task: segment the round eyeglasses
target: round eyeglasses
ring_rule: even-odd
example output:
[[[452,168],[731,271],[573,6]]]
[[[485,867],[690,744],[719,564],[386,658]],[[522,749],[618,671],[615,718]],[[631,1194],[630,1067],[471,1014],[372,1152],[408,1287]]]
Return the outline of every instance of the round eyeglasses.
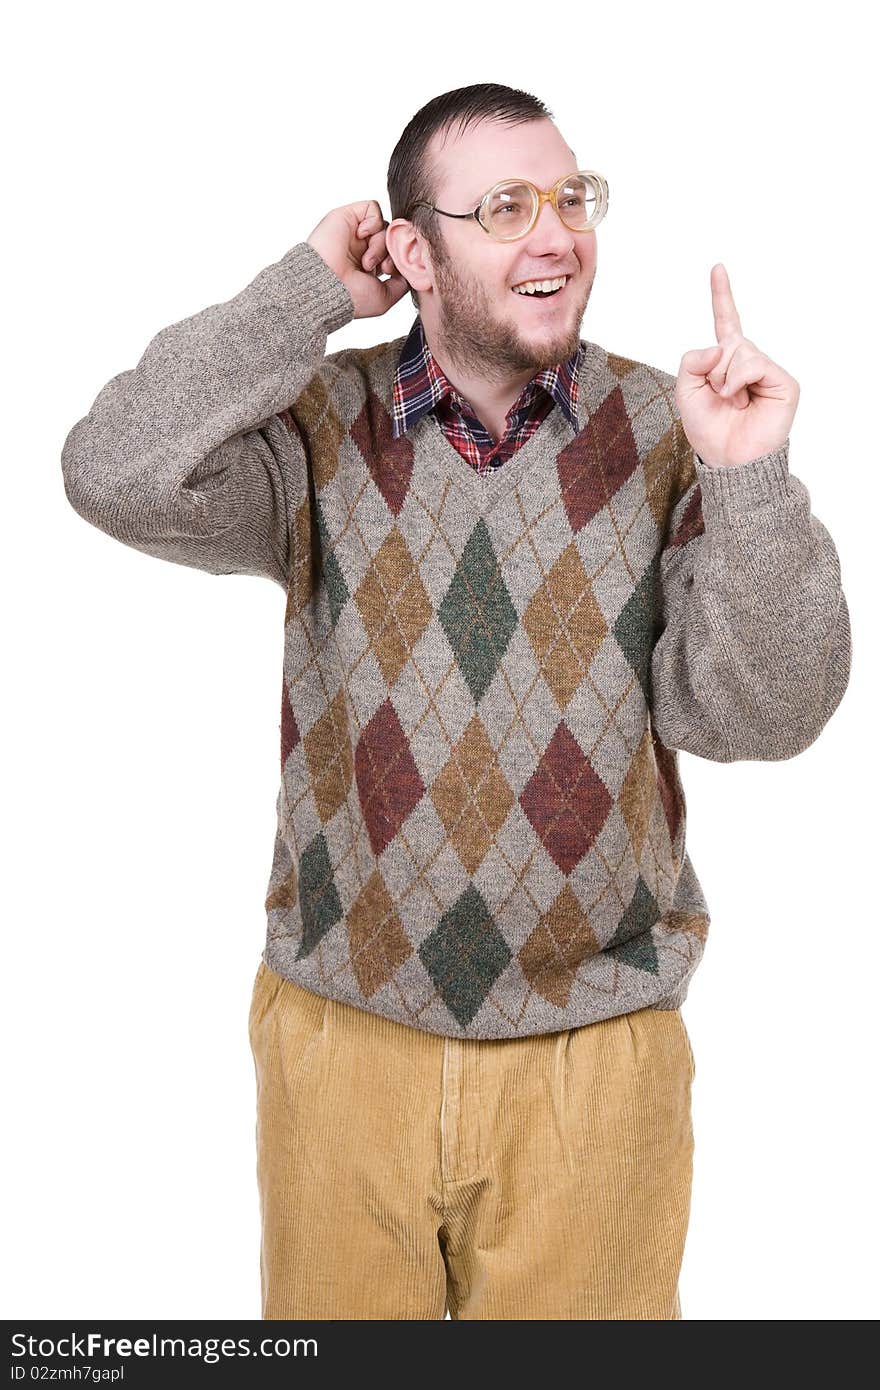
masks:
[[[580,171],[560,179],[551,190],[540,190],[531,181],[520,179],[499,181],[487,191],[473,211],[459,214],[446,212],[427,202],[417,201],[410,208],[424,207],[445,216],[475,220],[493,239],[506,242],[518,239],[528,234],[535,225],[544,202],[551,201],[564,224],[572,231],[585,232],[595,228],[607,212],[609,193],[606,178],[594,171]]]

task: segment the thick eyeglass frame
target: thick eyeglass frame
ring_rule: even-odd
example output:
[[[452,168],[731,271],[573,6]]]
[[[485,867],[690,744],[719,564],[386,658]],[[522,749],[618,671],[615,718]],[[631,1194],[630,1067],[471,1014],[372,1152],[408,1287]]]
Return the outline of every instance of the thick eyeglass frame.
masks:
[[[462,219],[474,219],[491,238],[500,242],[509,242],[520,239],[530,233],[538,219],[544,202],[551,201],[566,229],[576,232],[591,232],[601,221],[607,211],[609,196],[607,180],[595,170],[579,170],[563,177],[550,190],[542,190],[529,180],[521,178],[508,178],[497,181],[482,197],[479,204],[473,211],[459,214],[445,211],[425,201],[414,202],[410,209],[424,207],[442,215]],[[532,197],[532,216],[525,230],[511,237],[498,237],[483,220],[484,211],[492,196],[499,188],[513,183],[520,184],[530,190]],[[558,205],[557,196],[562,186],[575,178],[582,178],[593,183],[597,193],[596,210],[585,228],[572,228],[563,218]]]

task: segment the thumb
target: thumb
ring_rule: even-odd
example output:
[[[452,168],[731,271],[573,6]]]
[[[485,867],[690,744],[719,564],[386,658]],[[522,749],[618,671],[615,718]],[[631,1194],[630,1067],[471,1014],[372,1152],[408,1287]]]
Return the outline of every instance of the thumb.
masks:
[[[388,279],[379,282],[380,287],[387,298],[386,309],[393,306],[409,292],[410,286],[405,277],[395,270]]]
[[[722,345],[716,344],[711,347],[702,349],[696,349],[686,352],[681,359],[679,377],[684,383],[693,385],[702,384],[708,374],[719,361],[723,351]]]

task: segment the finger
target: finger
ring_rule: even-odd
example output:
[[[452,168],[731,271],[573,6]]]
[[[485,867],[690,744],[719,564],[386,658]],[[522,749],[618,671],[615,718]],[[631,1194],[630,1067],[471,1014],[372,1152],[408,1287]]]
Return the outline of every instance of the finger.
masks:
[[[763,383],[772,377],[774,365],[765,355],[758,353],[739,359],[728,373],[727,379],[721,393],[726,398],[733,398],[746,387]]]
[[[374,200],[368,206],[367,210],[358,225],[356,233],[360,236],[365,236],[374,233],[377,229],[382,230],[388,225],[383,216],[380,205]]]
[[[710,272],[710,278],[716,338],[719,343],[734,338],[738,338],[742,336],[740,319],[733,299],[728,275],[723,263],[717,263]]]
[[[726,348],[722,362],[724,369],[720,380],[712,383],[719,392],[723,392],[726,382],[731,379],[731,373],[744,363],[746,359],[761,355],[760,351],[754,343],[744,340],[734,346]]]
[[[705,386],[707,376],[718,360],[719,355],[723,350],[719,344],[703,349],[696,349],[686,352],[681,359],[679,376],[683,386],[690,391],[699,389]]]
[[[720,393],[726,379],[731,359],[737,348],[729,346],[723,347],[720,356],[715,365],[707,375],[710,386],[716,393]]]
[[[362,259],[363,269],[368,270],[379,264],[387,254],[384,230],[379,230],[369,237],[367,249]]]
[[[721,393],[732,366],[746,357],[760,354],[760,351],[752,341],[743,338],[738,342],[732,344],[728,343],[724,348],[721,357],[714,368],[708,375],[709,383],[717,393]]]
[[[386,297],[389,307],[398,302],[409,291],[410,287],[406,279],[394,270],[387,280],[378,282]]]

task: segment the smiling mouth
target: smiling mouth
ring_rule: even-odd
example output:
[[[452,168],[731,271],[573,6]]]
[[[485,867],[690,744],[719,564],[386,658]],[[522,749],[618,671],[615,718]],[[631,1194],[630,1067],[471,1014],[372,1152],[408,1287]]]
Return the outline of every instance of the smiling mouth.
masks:
[[[563,294],[568,288],[571,282],[571,276],[568,276],[562,286],[552,291],[547,292],[538,290],[527,292],[517,291],[513,286],[510,291],[515,294],[518,299],[533,300],[541,300],[545,301],[556,298]]]

